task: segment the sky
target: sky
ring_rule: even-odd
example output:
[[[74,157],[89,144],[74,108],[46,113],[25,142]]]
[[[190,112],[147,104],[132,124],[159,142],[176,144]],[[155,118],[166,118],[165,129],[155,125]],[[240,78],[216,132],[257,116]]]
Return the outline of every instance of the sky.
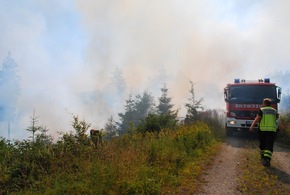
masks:
[[[181,118],[184,113],[184,105],[189,97],[190,81],[195,83],[196,98],[204,98],[203,104],[206,109],[224,108],[223,89],[227,83],[233,82],[234,78],[253,79],[266,78],[274,72],[289,71],[290,57],[290,2],[286,0],[194,0],[83,0],[15,0],[0,0],[0,20],[2,28],[0,30],[0,59],[4,60],[10,52],[18,67],[18,74],[21,79],[21,91],[18,104],[18,115],[11,127],[11,139],[27,138],[29,134],[25,129],[29,126],[33,110],[39,118],[40,124],[46,126],[51,134],[57,138],[58,133],[71,131],[72,114],[76,115],[90,123],[92,128],[102,128],[111,114],[118,121],[117,113],[122,112],[128,94],[138,94],[148,89],[156,98],[161,95],[160,90],[165,82],[176,109],[180,109]],[[120,69],[126,82],[127,93],[122,96],[117,96],[112,85],[114,73]],[[7,137],[7,124],[1,123],[0,136]],[[280,87],[284,83],[277,83]]]

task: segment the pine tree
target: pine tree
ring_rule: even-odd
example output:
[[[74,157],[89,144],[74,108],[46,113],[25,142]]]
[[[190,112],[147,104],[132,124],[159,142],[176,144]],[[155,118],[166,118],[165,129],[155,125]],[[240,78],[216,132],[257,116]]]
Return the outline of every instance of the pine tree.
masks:
[[[159,100],[159,103],[157,107],[157,114],[150,114],[143,123],[141,129],[143,128],[142,132],[143,131],[155,131],[159,132],[162,128],[166,128],[173,129],[177,126],[178,121],[177,118],[178,110],[172,110],[173,106],[174,106],[171,102],[172,98],[168,96],[168,89],[165,83],[161,90],[162,93],[161,96],[158,100]],[[152,128],[151,130],[146,128]]]
[[[107,103],[110,103],[112,110],[119,110],[123,107],[120,107],[125,98],[126,86],[126,82],[123,76],[123,74],[121,70],[117,68],[113,73],[111,77],[110,83],[106,86],[103,93],[104,99],[109,100],[111,101]]]
[[[164,84],[164,85],[161,89],[162,94],[160,98],[159,99],[159,105],[157,107],[158,113],[162,115],[171,115],[175,112],[173,110],[172,112],[173,104],[171,104],[171,99],[173,98],[168,97],[168,87],[167,89],[166,84]]]
[[[125,134],[132,125],[133,122],[134,124],[136,113],[135,106],[135,102],[132,97],[132,94],[130,94],[128,99],[126,101],[125,109],[125,113],[118,113],[118,115],[120,118],[120,122],[117,123],[118,127],[118,134],[121,135]]]
[[[109,139],[110,141],[113,137],[117,136],[117,125],[113,118],[113,116],[110,116],[108,119],[107,123],[105,125],[105,129],[104,127],[106,135],[104,137],[105,139]]]
[[[39,120],[39,116],[36,116],[35,113],[35,108],[33,111],[33,115],[31,117],[31,126],[30,126],[25,130],[32,132],[32,141],[35,142],[35,136],[37,132],[46,132],[46,128],[44,128],[40,125],[38,125],[39,121],[38,118]]]
[[[139,124],[141,119],[143,119],[150,113],[154,113],[154,106],[155,108],[154,98],[148,91],[144,91],[142,96],[138,95],[136,96],[135,105],[136,115],[137,113],[136,119],[137,117],[136,125],[138,125]]]
[[[16,106],[17,99],[20,92],[20,88],[19,79],[17,75],[17,65],[15,61],[11,56],[10,52],[9,51],[8,57],[4,60],[3,64],[2,71],[0,71],[0,88],[1,92],[0,99],[0,106],[4,107],[6,111],[8,115],[10,110],[11,113],[11,108],[15,108]]]
[[[126,82],[123,76],[123,71],[122,73],[121,69],[118,68],[114,71],[113,76],[111,79],[111,84],[115,89],[116,87],[116,90],[117,94],[121,97],[123,96],[126,89]]]
[[[9,52],[7,57],[5,58],[3,62],[2,71],[0,71],[0,92],[1,90],[0,97],[0,121],[7,121],[8,123],[8,139],[10,139],[10,122],[14,119],[15,115],[15,112],[17,105],[18,98],[20,93],[20,89],[19,78],[17,75],[17,65],[15,61],[11,56],[10,52]]]
[[[141,120],[145,118],[149,113],[153,113],[154,111],[154,98],[149,92],[145,91],[142,95],[136,95],[134,100],[132,97],[132,95],[130,95],[128,100],[126,100],[125,111],[125,113],[119,113],[120,121],[121,122],[117,123],[119,127],[118,133],[121,135],[130,131],[131,132],[135,131],[135,128],[140,124]]]
[[[187,110],[187,114],[185,119],[185,123],[188,124],[189,124],[197,120],[198,120],[198,112],[199,110],[203,110],[202,104],[203,100],[203,98],[196,100],[194,86],[195,85],[191,80],[190,82],[191,86],[189,91],[190,93],[190,98],[188,98],[188,102],[185,105],[185,106]]]
[[[78,142],[84,144],[88,143],[87,142],[87,138],[86,134],[87,130],[91,127],[91,124],[86,122],[85,119],[81,120],[79,120],[79,117],[73,114],[72,113],[73,119],[72,126],[75,130],[76,134],[75,136]]]
[[[46,127],[42,127],[41,125],[40,133],[36,134],[35,138],[35,142],[38,143],[44,144],[45,145],[49,145],[53,143],[53,139],[52,135],[48,135],[45,133],[47,133],[49,129]]]

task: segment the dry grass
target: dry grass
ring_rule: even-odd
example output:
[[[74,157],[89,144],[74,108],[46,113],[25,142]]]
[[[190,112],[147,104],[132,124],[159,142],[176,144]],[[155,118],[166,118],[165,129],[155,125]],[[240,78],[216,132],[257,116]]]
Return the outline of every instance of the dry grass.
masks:
[[[262,166],[260,159],[258,150],[254,149],[249,145],[249,149],[245,151],[244,158],[241,167],[240,172],[239,185],[238,189],[244,194],[275,194],[279,195],[284,194],[290,194],[289,190],[285,186],[278,178],[277,171],[275,171],[275,168],[267,167]]]
[[[52,146],[50,152],[43,156],[45,151],[40,147],[36,147],[37,154],[29,149],[23,150],[22,155],[15,154],[9,164],[4,161],[2,162],[5,178],[0,176],[0,193],[19,194],[163,194],[161,193],[170,194],[190,192],[191,193],[197,190],[200,186],[200,177],[211,160],[210,156],[214,156],[218,144],[217,144],[211,131],[205,123],[198,123],[189,127],[182,126],[175,130],[163,130],[158,134],[153,133],[141,134],[138,133],[117,138],[106,142],[96,147],[76,142],[71,137],[67,137],[66,141]],[[45,168],[38,159],[46,160]],[[26,180],[19,176],[25,174]]]

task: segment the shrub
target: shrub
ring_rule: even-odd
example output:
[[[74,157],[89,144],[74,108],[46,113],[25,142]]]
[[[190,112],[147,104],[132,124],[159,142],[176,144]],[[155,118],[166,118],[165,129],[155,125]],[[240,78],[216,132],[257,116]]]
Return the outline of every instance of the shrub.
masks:
[[[66,194],[70,193],[93,194],[159,194],[165,190],[172,189],[176,189],[190,179],[192,182],[201,172],[202,163],[199,163],[203,156],[208,159],[209,148],[215,142],[209,128],[205,123],[200,122],[190,126],[182,126],[175,129],[162,129],[158,132],[153,132],[147,131],[140,133],[128,134],[121,137],[114,138],[110,141],[106,141],[97,147],[84,144],[72,133],[63,134],[62,138],[57,142],[49,145],[42,142],[20,141],[10,144],[4,140],[0,141],[0,152],[5,158],[0,158],[0,167],[1,171],[0,182],[0,194],[8,194],[12,193],[27,194]],[[194,181],[190,188],[194,188]]]
[[[169,114],[163,114],[159,115],[155,114],[149,114],[145,119],[141,121],[137,128],[138,132],[144,133],[147,132],[157,132],[157,133],[161,131],[161,129],[175,129],[177,126],[177,122],[176,117]]]

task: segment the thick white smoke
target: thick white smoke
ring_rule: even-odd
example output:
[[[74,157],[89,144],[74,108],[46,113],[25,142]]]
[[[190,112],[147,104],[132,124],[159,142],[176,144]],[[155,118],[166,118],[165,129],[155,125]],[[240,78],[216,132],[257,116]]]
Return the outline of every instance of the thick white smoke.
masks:
[[[176,108],[183,108],[189,94],[190,81],[194,82],[197,98],[205,97],[204,106],[208,108],[224,108],[223,87],[235,78],[256,79],[265,77],[273,72],[287,70],[290,61],[289,50],[290,28],[289,24],[290,2],[281,0],[277,1],[223,0],[208,1],[168,0],[155,1],[151,0],[112,0],[40,1],[17,1],[1,0],[0,19],[2,26],[0,33],[0,59],[4,59],[10,51],[18,66],[22,91],[19,103],[19,124],[14,132],[14,138],[27,137],[24,129],[28,127],[34,107],[40,119],[40,123],[48,127],[51,134],[57,135],[57,131],[71,131],[71,112],[91,122],[93,128],[102,128],[108,117],[122,111],[124,100],[130,92],[134,94],[141,93],[145,90],[152,91],[155,97],[159,97],[161,88],[165,82]],[[114,73],[118,69],[122,71],[127,87],[127,94],[117,94],[111,84]],[[6,136],[6,129],[2,127],[0,136]]]
[[[168,74],[173,75],[168,86],[172,95],[175,99],[177,104],[182,104],[189,88],[189,80],[195,82],[198,94],[205,97],[207,106],[221,106],[221,91],[226,82],[232,82],[233,78],[258,79],[271,72],[287,68],[290,59],[288,54],[289,48],[289,16],[290,3],[286,1],[265,1],[261,2],[245,1],[157,1],[134,1],[130,0],[124,1],[82,1],[76,5],[82,14],[82,21],[86,30],[89,40],[86,64],[92,69],[92,73],[101,77],[115,67],[122,67],[129,85],[137,89],[152,85],[150,78],[158,73],[160,67],[164,67]]]

